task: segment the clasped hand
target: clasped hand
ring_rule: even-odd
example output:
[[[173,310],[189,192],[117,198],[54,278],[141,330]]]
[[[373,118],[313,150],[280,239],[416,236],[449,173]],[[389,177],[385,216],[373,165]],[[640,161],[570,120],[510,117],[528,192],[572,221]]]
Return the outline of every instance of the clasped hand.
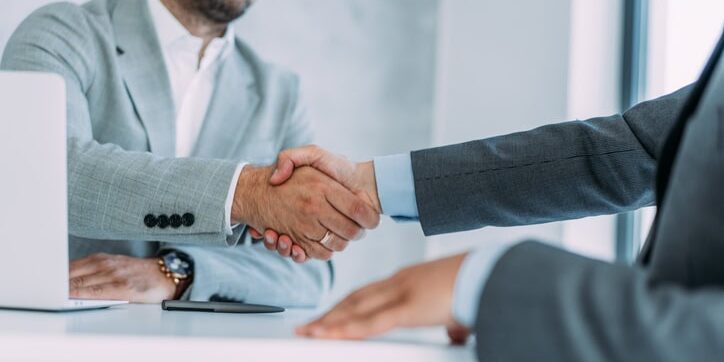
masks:
[[[286,257],[291,256],[296,262],[303,262],[310,258],[329,260],[334,252],[343,251],[351,240],[360,239],[364,234],[364,229],[373,229],[379,224],[380,210],[373,174],[370,170],[372,166],[363,164],[358,165],[338,157],[321,157],[325,152],[313,145],[303,148],[282,152],[276,167],[245,167],[239,178],[232,208],[232,221],[243,223],[256,230],[268,230],[270,243],[264,243],[269,248],[273,248]],[[261,234],[253,230],[252,235],[260,238]],[[282,234],[281,241],[277,244],[277,237]],[[324,239],[324,244],[319,242]]]

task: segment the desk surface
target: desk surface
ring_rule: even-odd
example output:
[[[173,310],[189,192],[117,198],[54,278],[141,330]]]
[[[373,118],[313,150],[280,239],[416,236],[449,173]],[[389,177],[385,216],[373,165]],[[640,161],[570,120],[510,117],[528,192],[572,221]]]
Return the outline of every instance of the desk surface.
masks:
[[[297,309],[278,314],[252,315],[162,311],[158,305],[125,305],[103,310],[63,313],[0,310],[0,360],[25,361],[212,361],[344,361],[474,361],[473,347],[448,347],[444,331],[440,328],[399,331],[371,341],[329,341],[304,339],[294,336],[293,329],[319,313],[314,310]]]

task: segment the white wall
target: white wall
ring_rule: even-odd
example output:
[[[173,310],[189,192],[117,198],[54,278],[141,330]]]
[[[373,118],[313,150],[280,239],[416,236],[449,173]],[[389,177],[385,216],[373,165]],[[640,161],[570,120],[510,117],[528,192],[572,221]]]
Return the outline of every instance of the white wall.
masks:
[[[567,119],[568,74],[571,18],[571,0],[532,1],[516,0],[508,1],[442,0],[438,39],[438,84],[436,90],[436,113],[433,139],[436,144],[448,144],[530,129],[547,123]],[[493,243],[507,243],[525,238],[533,238],[558,242],[562,235],[562,224],[553,223],[543,225],[509,228],[486,228],[481,230],[429,238],[428,256],[433,257],[472,247],[484,247]]]

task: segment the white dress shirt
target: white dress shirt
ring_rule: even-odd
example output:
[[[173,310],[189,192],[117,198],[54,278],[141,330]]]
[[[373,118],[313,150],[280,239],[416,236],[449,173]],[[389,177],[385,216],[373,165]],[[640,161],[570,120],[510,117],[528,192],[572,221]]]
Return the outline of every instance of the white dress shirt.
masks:
[[[220,66],[233,50],[235,46],[233,26],[228,26],[223,37],[214,38],[205,49],[203,57],[199,57],[203,44],[203,39],[191,35],[188,31],[159,0],[149,0],[149,7],[163,55],[170,82],[176,114],[175,157],[188,157],[192,155],[209,107],[218,78]],[[231,207],[237,181],[244,164],[240,164],[231,183],[225,205],[226,232],[231,236]]]

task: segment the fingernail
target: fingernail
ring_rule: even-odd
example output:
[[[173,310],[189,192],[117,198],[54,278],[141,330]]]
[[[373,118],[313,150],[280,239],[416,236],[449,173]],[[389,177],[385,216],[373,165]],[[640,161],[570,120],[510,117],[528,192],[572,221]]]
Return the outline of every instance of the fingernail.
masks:
[[[295,257],[295,258],[299,256],[299,252],[295,249],[293,249],[292,252],[293,257]]]
[[[287,244],[282,242],[282,243],[279,244],[279,245],[282,250],[286,250],[288,246],[287,245]]]
[[[266,236],[265,238],[265,242],[270,245],[274,243],[273,242],[269,236]]]

